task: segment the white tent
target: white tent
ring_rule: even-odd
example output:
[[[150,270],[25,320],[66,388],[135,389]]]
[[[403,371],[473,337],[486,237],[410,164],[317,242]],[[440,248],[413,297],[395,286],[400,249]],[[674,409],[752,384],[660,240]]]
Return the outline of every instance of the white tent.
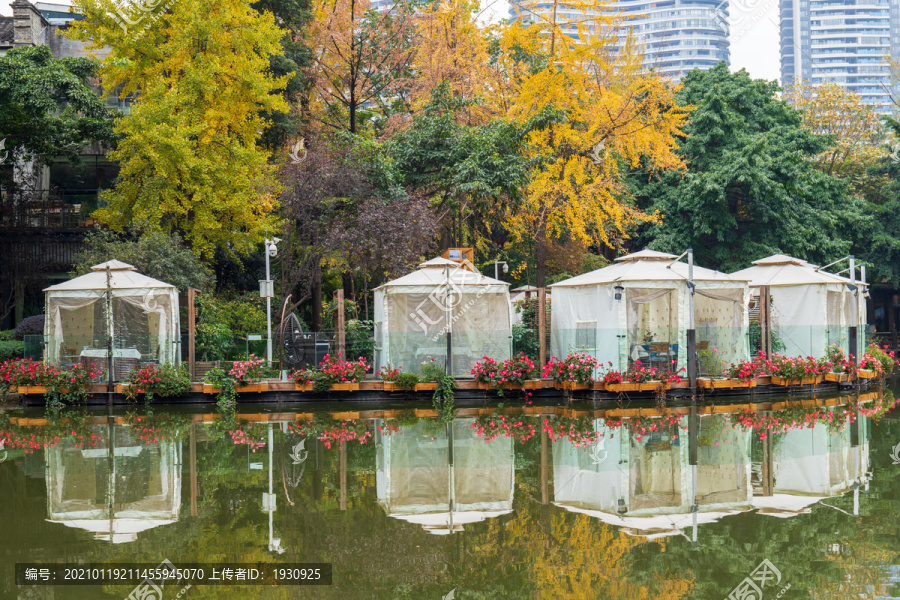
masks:
[[[625,370],[632,361],[667,363],[676,359],[678,369],[687,364],[686,333],[689,324],[688,265],[674,261],[674,255],[648,250],[617,258],[613,265],[568,279],[553,285],[551,351],[556,356],[564,356],[572,351],[586,352],[604,363],[611,362],[616,369]],[[716,349],[723,360],[733,361],[748,357],[748,314],[749,290],[746,280],[696,266],[692,270],[695,284],[694,312],[698,349]]]
[[[749,280],[753,295],[759,297],[759,286],[769,286],[773,336],[785,346],[779,351],[791,356],[824,356],[827,346],[839,344],[849,353],[848,329],[853,321],[853,302],[857,303],[857,318],[859,347],[853,353],[860,356],[865,346],[865,333],[866,311],[862,284],[856,283],[858,291],[850,290],[850,279],[820,270],[815,266],[803,260],[779,254],[752,262],[752,267],[735,272],[732,276]]]
[[[422,526],[426,531],[438,535],[461,531],[464,525],[477,522],[511,512],[514,494],[514,451],[512,438],[499,437],[487,443],[475,434],[471,425],[475,419],[455,419],[452,425],[452,439],[443,431],[435,434],[425,430],[425,423],[402,428],[402,432],[376,437],[376,488],[378,501],[389,516]],[[452,465],[450,449],[452,443]]]
[[[724,416],[711,415],[701,418],[701,439],[696,470],[688,462],[687,435],[675,437],[667,431],[643,435],[641,441],[627,431],[607,429],[602,420],[595,420],[595,430],[604,436],[594,448],[577,448],[566,439],[553,444],[554,503],[571,511],[583,513],[625,529],[626,533],[654,537],[676,533],[694,523],[693,507],[695,496],[698,507],[697,525],[712,522],[722,517],[752,509],[752,489],[750,484],[749,433],[728,426]]]
[[[375,334],[376,343],[375,362],[376,371],[383,366],[400,367],[407,372],[418,372],[422,361],[434,359],[444,364],[447,355],[446,332],[450,329],[452,341],[452,375],[468,377],[474,364],[486,355],[501,361],[510,357],[512,308],[509,297],[508,284],[466,269],[461,263],[441,258],[436,258],[420,265],[418,270],[380,286],[374,290]]]
[[[178,521],[181,501],[181,443],[169,441],[149,447],[133,437],[127,428],[117,426],[114,433],[115,447],[84,449],[74,448],[71,441],[47,450],[47,478],[48,520],[92,532],[95,539],[119,543],[135,541],[139,532]]]
[[[50,363],[59,366],[69,366],[77,362],[98,364],[106,368],[108,352],[108,334],[112,332],[115,379],[125,378],[132,367],[140,363],[154,362],[162,364],[177,363],[180,355],[177,345],[180,339],[178,292],[174,286],[138,273],[133,266],[114,260],[91,267],[93,272],[44,289],[46,300],[45,336],[47,340],[46,358]]]

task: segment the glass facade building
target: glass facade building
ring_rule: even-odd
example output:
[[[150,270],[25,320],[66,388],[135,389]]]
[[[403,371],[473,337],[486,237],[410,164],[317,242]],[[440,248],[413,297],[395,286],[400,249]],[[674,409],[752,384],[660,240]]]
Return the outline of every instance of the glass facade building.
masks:
[[[666,0],[655,2],[644,0],[617,0],[610,3],[607,15],[624,19],[613,33],[619,46],[623,46],[629,33],[643,50],[643,66],[673,80],[679,80],[694,68],[709,69],[722,61],[729,62],[729,47],[728,0]],[[585,18],[582,13],[564,5],[558,5],[557,10],[565,21],[574,22]],[[530,17],[513,1],[510,6],[511,21]],[[552,11],[553,5],[549,3],[538,6],[540,10]],[[571,35],[575,36],[575,26],[571,25]]]
[[[872,105],[881,113],[890,113],[891,75],[886,59],[888,55],[897,56],[900,48],[900,0],[780,0],[780,45],[782,85],[789,85],[798,80],[819,84],[829,82],[836,83],[856,93],[864,103]]]

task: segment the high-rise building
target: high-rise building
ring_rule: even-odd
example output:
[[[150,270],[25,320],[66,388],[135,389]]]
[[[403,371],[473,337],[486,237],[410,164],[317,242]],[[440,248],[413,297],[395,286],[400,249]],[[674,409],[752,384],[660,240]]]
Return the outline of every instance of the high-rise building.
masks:
[[[872,105],[881,113],[890,112],[891,75],[886,59],[889,55],[897,57],[900,46],[900,0],[780,0],[780,44],[782,85],[786,86],[800,80],[814,84],[830,82],[836,83],[857,94],[864,103]]]
[[[606,15],[625,19],[613,34],[619,45],[624,44],[627,35],[631,33],[635,42],[643,49],[643,66],[673,80],[678,80],[695,68],[709,69],[722,61],[729,62],[728,17],[728,0],[613,0]],[[564,21],[573,22],[584,19],[584,14],[560,4],[557,11]],[[511,20],[530,18],[513,0],[510,5]],[[542,4],[538,10],[552,11],[551,4]],[[572,25],[569,29],[574,37],[576,27]]]

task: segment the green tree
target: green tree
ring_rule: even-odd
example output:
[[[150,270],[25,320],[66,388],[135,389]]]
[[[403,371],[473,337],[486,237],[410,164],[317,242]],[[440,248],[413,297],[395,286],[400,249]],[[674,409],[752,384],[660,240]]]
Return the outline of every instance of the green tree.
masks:
[[[198,253],[211,258],[216,247],[226,247],[243,254],[251,251],[274,226],[273,211],[279,190],[268,153],[258,146],[261,134],[267,125],[265,112],[288,110],[282,94],[289,76],[275,77],[270,70],[270,57],[281,53],[283,32],[272,13],[255,11],[246,0],[189,0],[168,4],[165,10],[150,11],[137,4],[122,9],[110,0],[79,0],[75,8],[86,17],[74,25],[71,35],[97,48],[107,46],[112,50],[103,61],[100,73],[105,89],[137,94],[133,109],[116,127],[123,140],[109,158],[122,162],[119,183],[101,196],[109,205],[96,212],[97,218],[118,231],[129,226],[145,231],[179,232]],[[118,19],[124,10],[133,26],[129,29]]]
[[[708,72],[693,71],[685,79],[676,101],[697,106],[684,129],[685,137],[677,151],[689,166],[686,172],[655,173],[649,166],[631,176],[631,185],[645,211],[660,210],[663,221],[641,227],[637,240],[654,248],[678,253],[693,246],[697,263],[729,272],[748,265],[748,261],[779,252],[822,263],[850,252],[854,228],[870,226],[863,216],[863,202],[847,193],[847,183],[817,169],[813,159],[828,149],[834,140],[829,136],[815,134],[802,126],[800,113],[778,98],[777,83],[751,79],[745,71],[730,73],[724,62]]]
[[[215,276],[209,267],[185,245],[177,234],[168,235],[158,232],[150,233],[138,239],[130,239],[102,229],[97,229],[87,234],[81,249],[74,259],[73,276],[89,273],[92,266],[113,259],[119,260],[135,267],[140,273],[171,284],[185,293],[189,287],[205,291],[211,290],[215,282]]]
[[[900,163],[897,158],[897,147],[895,144],[892,156],[884,157],[868,171],[870,176],[883,181],[883,185],[871,187],[866,194],[866,204],[868,213],[874,216],[871,230],[860,232],[857,250],[861,258],[875,267],[875,272],[866,277],[871,281],[879,281],[884,277],[895,285],[900,285]],[[900,122],[887,118],[886,122],[896,138],[900,139]]]

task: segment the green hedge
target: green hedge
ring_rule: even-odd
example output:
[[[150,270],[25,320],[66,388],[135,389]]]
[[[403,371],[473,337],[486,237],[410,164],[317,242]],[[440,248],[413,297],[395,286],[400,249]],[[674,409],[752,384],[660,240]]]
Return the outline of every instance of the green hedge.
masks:
[[[25,345],[23,341],[9,340],[0,340],[0,362],[13,358],[17,358],[24,357]]]

